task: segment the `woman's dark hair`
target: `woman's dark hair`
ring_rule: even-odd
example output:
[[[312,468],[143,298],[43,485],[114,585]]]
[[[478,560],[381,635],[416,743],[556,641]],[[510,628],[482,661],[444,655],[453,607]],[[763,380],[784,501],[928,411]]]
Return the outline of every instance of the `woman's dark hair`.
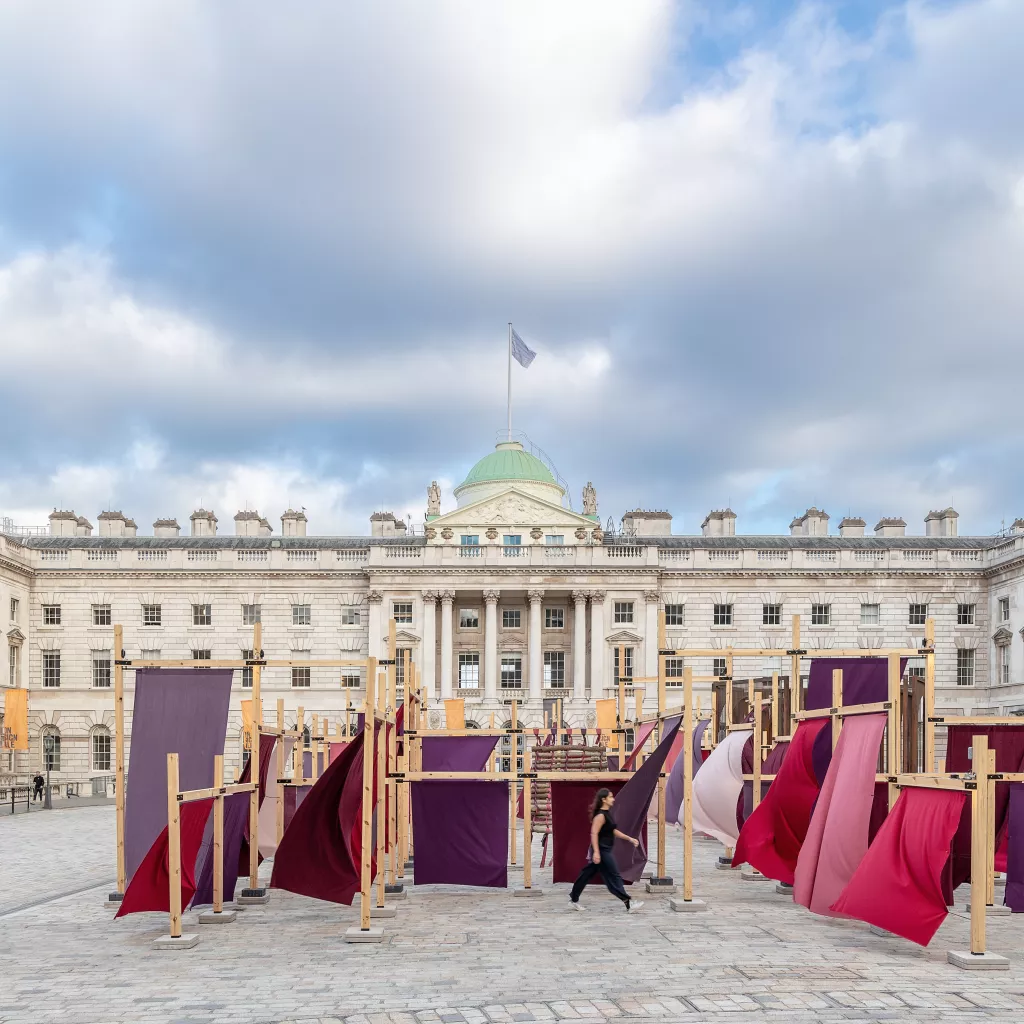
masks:
[[[591,810],[591,819],[593,820],[602,810],[602,806],[605,798],[611,795],[611,790],[607,788],[602,788],[596,793]]]

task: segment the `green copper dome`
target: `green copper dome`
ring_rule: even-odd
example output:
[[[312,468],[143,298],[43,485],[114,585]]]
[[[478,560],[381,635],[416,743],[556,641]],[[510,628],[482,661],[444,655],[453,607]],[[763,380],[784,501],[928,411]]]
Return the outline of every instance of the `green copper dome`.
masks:
[[[455,490],[456,497],[468,488],[497,482],[542,484],[561,490],[552,473],[540,459],[525,451],[519,442],[500,442],[494,451],[477,462],[464,480]]]

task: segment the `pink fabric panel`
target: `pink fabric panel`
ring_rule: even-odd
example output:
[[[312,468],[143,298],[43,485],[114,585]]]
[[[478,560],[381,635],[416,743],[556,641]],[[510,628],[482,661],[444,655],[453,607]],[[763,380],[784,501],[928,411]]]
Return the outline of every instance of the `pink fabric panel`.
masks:
[[[753,732],[733,731],[710,754],[693,780],[692,797],[694,831],[711,835],[728,847],[734,845],[740,832],[736,820],[736,804],[743,786],[742,750]]]
[[[260,855],[266,858],[273,857],[277,847],[276,829],[278,788],[276,784],[277,780],[277,753],[276,742],[271,758],[265,796],[259,808],[258,820],[258,846]],[[284,764],[288,766],[295,742],[295,738],[284,738]]]
[[[869,828],[879,748],[886,723],[885,713],[846,717],[813,813],[806,838],[798,856],[794,879],[794,901],[821,915],[839,916],[830,909],[852,877],[868,849]]]

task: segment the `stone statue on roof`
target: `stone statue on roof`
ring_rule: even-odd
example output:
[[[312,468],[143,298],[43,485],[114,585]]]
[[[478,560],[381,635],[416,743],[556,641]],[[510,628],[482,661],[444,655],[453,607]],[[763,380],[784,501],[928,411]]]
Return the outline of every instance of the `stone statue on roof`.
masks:
[[[589,480],[583,490],[582,498],[583,502],[583,514],[592,516],[597,514],[598,505],[596,491],[591,482]]]
[[[433,481],[428,489],[427,500],[427,516],[439,516],[441,513],[441,494],[439,486],[436,480]]]

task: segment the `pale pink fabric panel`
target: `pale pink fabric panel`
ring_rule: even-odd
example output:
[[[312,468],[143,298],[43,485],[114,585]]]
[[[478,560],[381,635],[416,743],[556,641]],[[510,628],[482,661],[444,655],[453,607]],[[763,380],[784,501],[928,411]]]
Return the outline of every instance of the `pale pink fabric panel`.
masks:
[[[258,815],[258,847],[260,855],[266,858],[272,857],[276,851],[277,843],[276,829],[278,796],[277,777],[277,752],[276,745],[271,757],[266,793]],[[285,738],[284,743],[284,764],[288,766],[295,742],[295,738]]]
[[[739,835],[736,808],[743,785],[742,751],[752,732],[744,730],[730,733],[710,754],[693,780],[693,827],[695,832],[703,832],[716,838],[728,847],[734,845]]]
[[[798,856],[794,879],[794,901],[822,916],[839,916],[829,909],[850,880],[867,851],[870,819],[879,749],[886,722],[885,713],[846,717],[811,819],[807,836]]]

